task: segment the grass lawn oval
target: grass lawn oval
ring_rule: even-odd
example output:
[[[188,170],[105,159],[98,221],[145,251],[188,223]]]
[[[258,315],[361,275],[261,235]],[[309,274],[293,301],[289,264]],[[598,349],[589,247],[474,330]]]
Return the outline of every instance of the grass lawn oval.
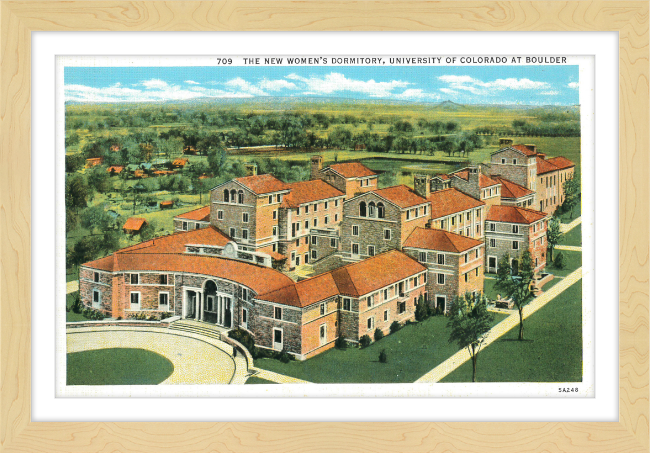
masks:
[[[69,353],[67,355],[67,385],[155,385],[161,383],[171,375],[174,370],[174,366],[170,360],[154,352],[142,349],[128,348],[110,348]]]

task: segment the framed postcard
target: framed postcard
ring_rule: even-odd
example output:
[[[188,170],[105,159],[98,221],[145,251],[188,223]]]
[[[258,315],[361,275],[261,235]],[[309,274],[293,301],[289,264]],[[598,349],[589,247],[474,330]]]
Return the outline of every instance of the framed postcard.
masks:
[[[6,76],[21,69],[32,82],[31,181],[31,216],[8,216],[8,225],[31,224],[23,249],[35,252],[28,269],[5,251],[16,249],[18,234],[3,238],[3,269],[16,269],[17,279],[3,278],[3,319],[9,319],[2,367],[27,378],[6,393],[6,417],[9,448],[51,451],[98,450],[109,442],[122,442],[125,449],[163,449],[165,434],[176,433],[174,451],[236,449],[279,450],[281,433],[296,433],[295,449],[323,449],[323,439],[338,433],[332,449],[367,440],[370,450],[432,450],[438,442],[451,442],[457,450],[477,451],[477,445],[532,450],[551,440],[561,448],[594,451],[647,450],[647,384],[647,307],[647,268],[647,173],[647,127],[647,87],[627,81],[647,76],[647,69],[625,61],[630,40],[593,30],[616,30],[620,15],[647,13],[647,5],[588,7],[580,2],[585,23],[569,25],[582,33],[524,33],[540,26],[521,9],[507,12],[527,24],[507,33],[448,33],[452,30],[492,30],[492,19],[437,24],[447,7],[463,12],[469,4],[403,4],[398,16],[420,15],[433,21],[402,27],[407,33],[219,33],[79,34],[111,23],[112,30],[168,31],[170,22],[188,30],[202,30],[227,8],[239,31],[340,29],[295,23],[305,5],[150,3],[162,21],[148,26],[115,16],[110,2],[93,5],[10,3],[2,8],[31,30],[31,79],[22,59],[2,61]],[[3,87],[12,174],[6,173],[12,193],[20,193],[18,145],[31,131],[15,129],[22,92],[9,82]],[[74,445],[64,442],[64,432],[107,433]],[[383,29],[383,13],[398,14],[390,4],[377,4],[373,28]],[[556,4],[535,12],[558,31]],[[243,11],[272,11],[279,15],[258,23]],[[647,29],[633,39],[647,60]],[[312,16],[337,20],[328,5],[315,3],[320,12]],[[34,20],[53,6],[51,27]],[[198,431],[220,443],[194,444]],[[30,313],[32,341],[19,320]],[[414,443],[396,441],[410,431],[420,433]],[[502,433],[498,441],[485,439],[486,430]],[[22,401],[32,410],[20,412],[12,401]],[[566,437],[555,440],[552,427],[559,427]],[[360,3],[340,7],[359,12]]]

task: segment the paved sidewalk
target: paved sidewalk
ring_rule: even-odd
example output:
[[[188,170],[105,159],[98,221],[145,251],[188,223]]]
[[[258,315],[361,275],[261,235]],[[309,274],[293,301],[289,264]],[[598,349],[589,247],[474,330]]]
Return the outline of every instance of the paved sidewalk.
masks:
[[[578,217],[568,224],[565,224],[561,223],[560,226],[560,230],[562,233],[566,233],[573,229],[574,228],[582,222],[581,217]]]
[[[553,248],[556,250],[560,250],[571,251],[581,252],[582,250],[582,248],[578,246],[561,245],[557,245]]]
[[[79,282],[76,280],[65,283],[67,284],[66,285],[66,294],[69,294],[79,290]]]
[[[554,286],[524,307],[524,319],[526,318],[541,308],[569,287],[582,278],[582,268],[578,268]],[[417,380],[416,383],[434,383],[438,382],[470,359],[470,355],[466,347],[455,354]],[[519,313],[515,312],[494,327],[492,329],[482,347],[484,349],[514,327],[518,326],[519,322]]]
[[[262,369],[256,368],[252,368],[251,371],[253,376],[274,382],[282,384],[311,384],[311,382],[302,380],[270,371]]]

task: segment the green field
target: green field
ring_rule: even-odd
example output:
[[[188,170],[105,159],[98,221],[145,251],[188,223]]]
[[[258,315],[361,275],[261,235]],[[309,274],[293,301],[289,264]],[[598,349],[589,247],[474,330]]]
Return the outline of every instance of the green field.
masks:
[[[86,321],[87,319],[80,313],[75,313],[71,311],[66,311],[66,322],[71,322]],[[71,309],[74,299],[74,297],[78,294],[78,290],[72,293],[66,294],[66,305],[68,309]]]
[[[559,243],[563,245],[580,246],[582,245],[582,225],[580,224],[575,227],[571,230],[562,236]]]
[[[141,349],[111,348],[71,353],[67,353],[67,385],[155,385],[161,383],[171,375],[174,369],[173,364],[167,358],[150,351]]]
[[[316,383],[400,383],[413,382],[458,351],[457,345],[448,343],[449,331],[446,326],[448,318],[443,316],[434,316],[422,322],[408,325],[363,349],[351,347],[344,350],[332,349],[305,361],[291,361],[285,364],[275,359],[256,359],[254,366]],[[380,351],[386,349],[388,359],[387,363],[380,363],[378,359]],[[504,319],[507,315],[495,314],[494,325]]]
[[[518,341],[518,326],[512,329],[502,337],[479,353],[477,367],[477,381],[484,382],[581,382],[582,375],[582,281],[580,280],[525,320],[525,341]],[[447,376],[440,382],[472,382],[472,362],[467,362]]]

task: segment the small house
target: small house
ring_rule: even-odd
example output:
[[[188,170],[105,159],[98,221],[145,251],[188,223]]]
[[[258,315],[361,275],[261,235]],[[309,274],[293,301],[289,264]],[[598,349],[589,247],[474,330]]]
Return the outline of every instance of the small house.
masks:
[[[147,223],[146,219],[143,218],[133,217],[128,218],[123,227],[124,233],[129,234],[139,234]]]
[[[99,157],[95,158],[90,158],[86,159],[86,163],[84,167],[89,168],[100,165],[103,163],[103,157]]]
[[[184,168],[184,167],[188,162],[189,160],[186,158],[176,158],[171,162],[171,166],[174,168]]]
[[[183,150],[183,154],[191,155],[195,155],[197,154],[197,150],[192,146],[185,146]]]
[[[174,204],[173,200],[164,200],[166,201],[161,201],[159,204],[160,209],[169,209],[173,208],[173,204]]]
[[[118,175],[124,170],[124,166],[116,165],[114,165],[107,168],[107,171],[111,176]]]

